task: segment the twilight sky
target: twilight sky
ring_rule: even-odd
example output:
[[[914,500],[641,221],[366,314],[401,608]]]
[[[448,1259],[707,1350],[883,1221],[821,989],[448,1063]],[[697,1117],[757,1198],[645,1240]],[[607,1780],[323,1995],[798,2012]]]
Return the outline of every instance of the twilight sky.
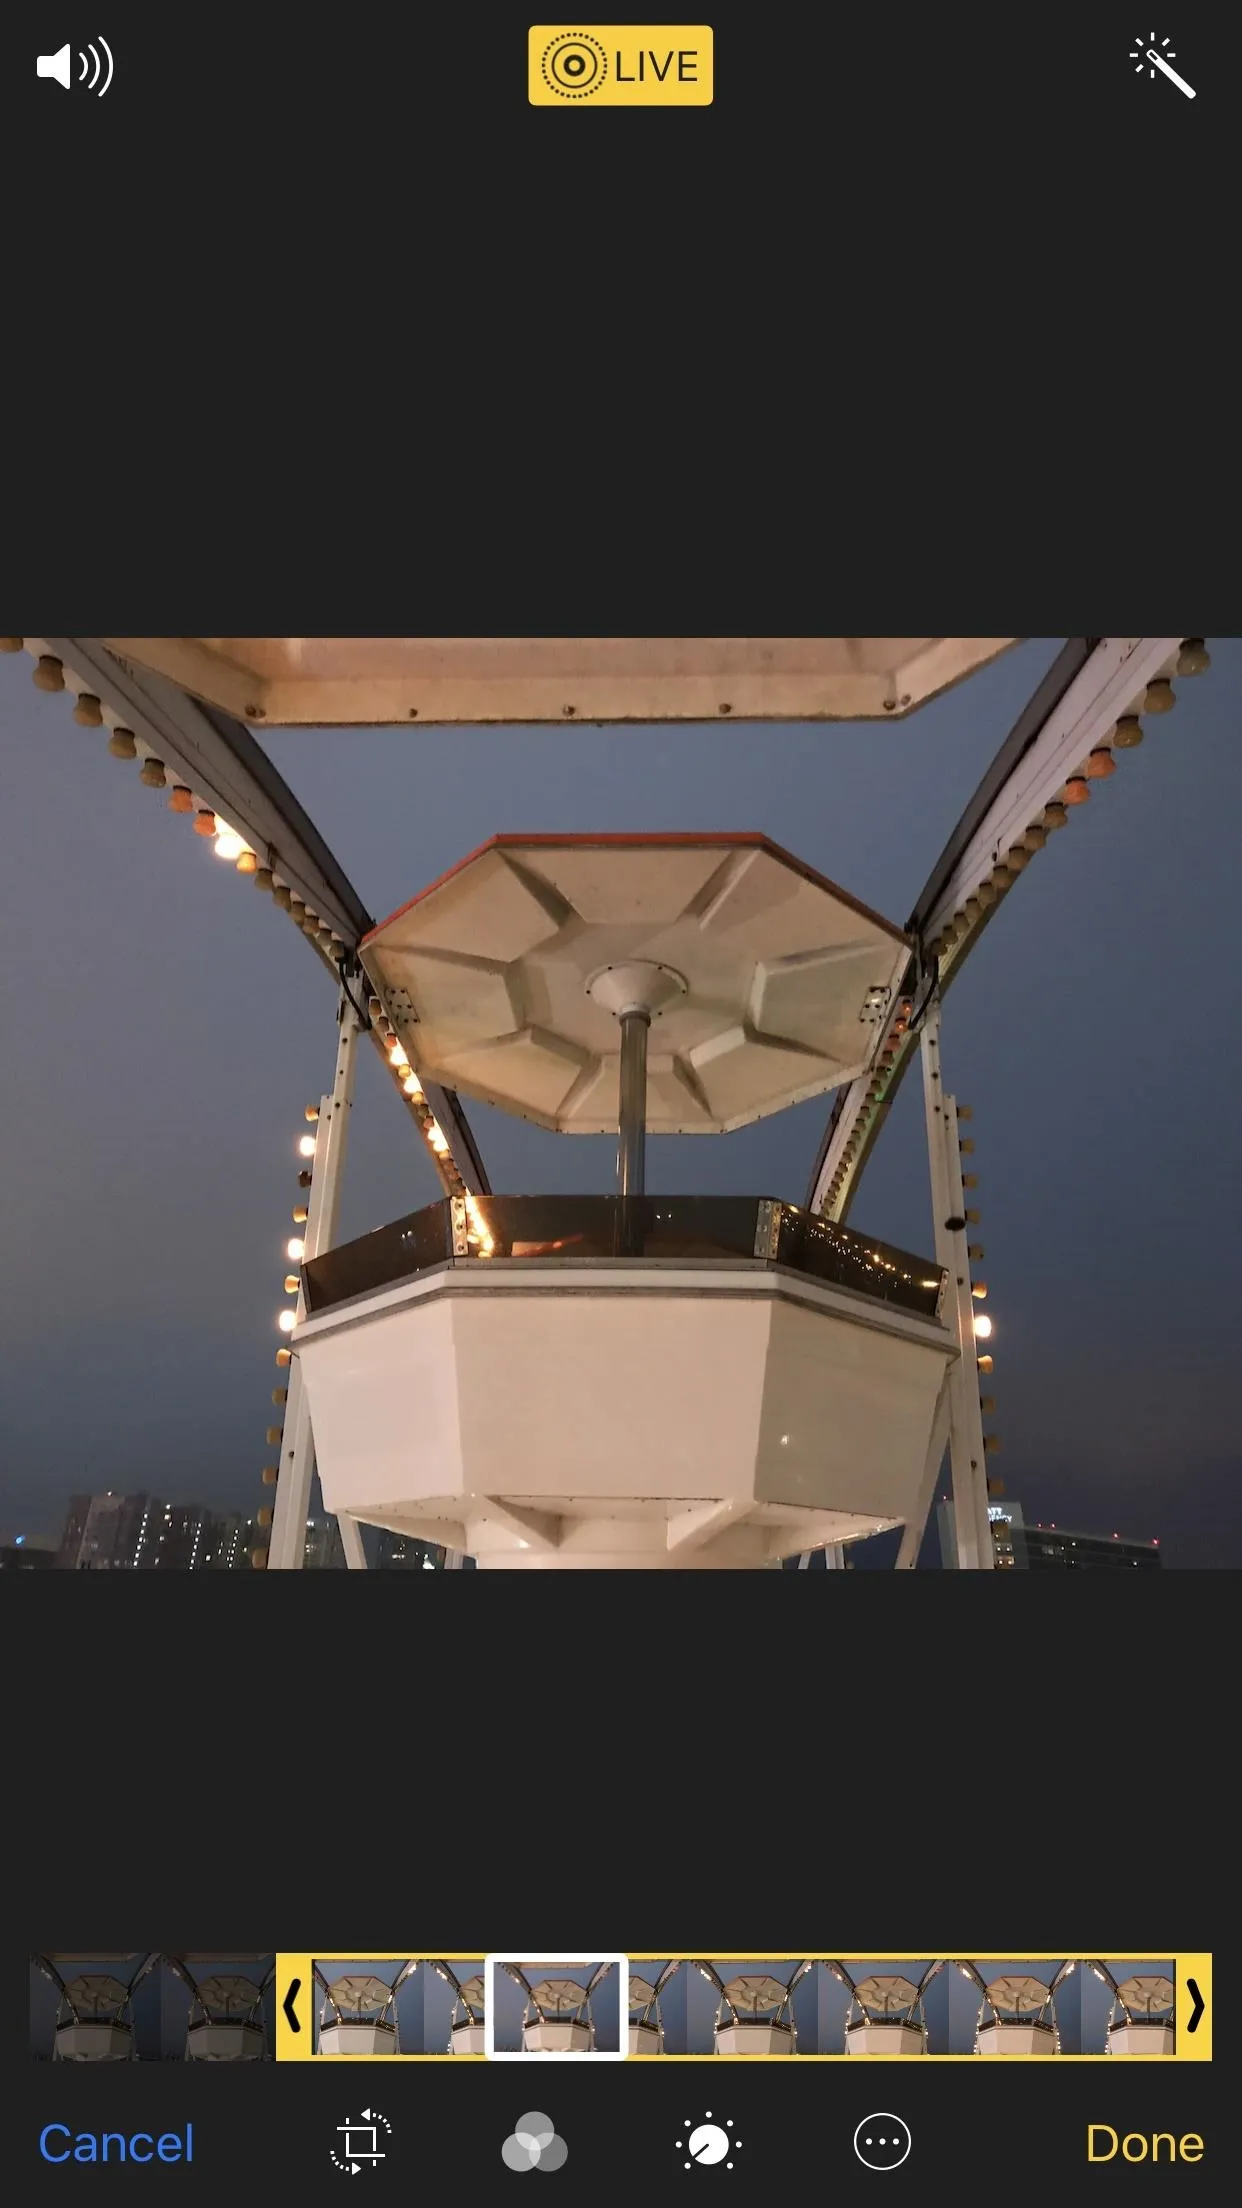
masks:
[[[37,694],[28,656],[0,658],[0,1014],[7,1043],[0,1232],[0,1535],[58,1532],[70,1493],[118,1486],[252,1510],[259,1502],[304,1107],[328,1084],[334,1052],[332,985],[292,923],[107,753],[105,732],[77,728],[68,698]],[[1028,868],[975,948],[945,1007],[944,1064],[952,1090],[973,1109],[1003,1479],[1030,1519],[1161,1539],[1167,1566],[1242,1565],[1241,1458],[1232,1386],[1242,1268],[1242,1163],[1235,1122],[1242,992],[1236,946],[1242,785],[1242,639],[1209,639],[1211,670],[1178,686],[1178,703]],[[761,830],[901,925],[966,801],[1063,640],[1032,640],[900,725],[774,728],[266,731],[263,743],[378,920],[496,831]],[[653,1140],[647,1156],[651,1192],[742,1192],[803,1200],[830,1097],[729,1136]],[[359,1234],[439,1196],[438,1184],[373,1052],[361,1051],[341,1233]],[[929,1256],[933,1250],[919,1078],[911,1073],[863,1181],[850,1223]],[[614,1184],[614,1141],[552,1135],[474,1104],[467,1108],[498,1191],[605,1191]]]

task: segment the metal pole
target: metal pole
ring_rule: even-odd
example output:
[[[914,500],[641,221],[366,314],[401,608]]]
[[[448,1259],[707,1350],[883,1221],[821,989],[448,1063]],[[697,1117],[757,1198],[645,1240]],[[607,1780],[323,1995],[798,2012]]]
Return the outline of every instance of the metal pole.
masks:
[[[944,1316],[960,1352],[949,1371],[949,1435],[958,1569],[988,1569],[993,1565],[991,1538],[986,1509],[986,1477],[974,1323],[955,1100],[944,1094],[940,1058],[940,1007],[934,1002],[926,1013],[921,1032],[921,1051],[937,1261],[948,1275]]]
[[[952,1216],[963,1221],[961,1227],[954,1230],[955,1266],[953,1278],[962,1311],[961,1326],[963,1343],[962,1370],[963,1435],[969,1473],[980,1568],[995,1569],[995,1548],[988,1514],[986,1453],[982,1419],[975,1320],[976,1308],[972,1291],[956,1098],[944,1098],[945,1158]]]
[[[621,1258],[640,1258],[644,1249],[642,1202],[644,1193],[645,1161],[648,1013],[636,1007],[621,1013],[619,1100],[618,1187],[619,1201],[615,1248]]]
[[[337,1519],[347,1569],[367,1569],[367,1561],[359,1522],[348,1513],[340,1512]]]
[[[621,1198],[642,1197],[644,1192],[647,1074],[647,1042],[650,1019],[645,1011],[633,1008],[621,1016],[618,1188]]]
[[[339,1037],[332,1091],[321,1100],[304,1241],[304,1260],[309,1260],[331,1247],[335,1239],[355,1077],[359,1020],[349,1000],[343,995],[338,1010]],[[268,1569],[302,1569],[305,1561],[305,1535],[314,1467],[309,1407],[296,1354],[290,1367],[284,1431],[268,1557]],[[299,1322],[306,1316],[304,1298],[300,1290],[295,1311]]]
[[[951,1370],[947,1370],[938,1396],[918,1499],[904,1528],[895,1569],[916,1569],[949,1437],[952,1382]]]

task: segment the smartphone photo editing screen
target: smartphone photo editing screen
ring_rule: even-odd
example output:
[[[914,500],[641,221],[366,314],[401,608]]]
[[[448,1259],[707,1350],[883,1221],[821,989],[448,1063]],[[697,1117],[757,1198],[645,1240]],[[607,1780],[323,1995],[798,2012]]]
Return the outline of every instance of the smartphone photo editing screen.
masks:
[[[84,632],[0,637],[0,899],[5,1073],[0,1211],[0,1591],[10,1851],[0,2033],[12,2199],[493,2200],[527,2173],[591,2199],[1050,2199],[1231,2197],[1238,1948],[1232,1813],[1242,1495],[1237,1429],[1242,636],[1217,579],[1232,526],[1224,307],[1234,30],[757,16],[747,25],[470,24],[454,12],[404,21],[33,21],[4,82],[14,212],[7,609]],[[1043,634],[1149,608],[1224,634]],[[927,637],[869,633],[942,611],[1039,633]]]
[[[1190,848],[1188,784],[1236,778],[1242,644],[1234,638],[902,639],[324,638],[22,638],[0,668],[6,746],[28,820],[58,812],[65,879],[52,894],[40,841],[14,835],[7,867],[43,915],[44,988],[23,1026],[34,1064],[17,1075],[29,1334],[14,1372],[6,1594],[77,1715],[43,1778],[27,1942],[8,1984],[22,2165],[39,2189],[53,2169],[149,2166],[219,2189],[236,2166],[306,2184],[498,2186],[514,2171],[678,2186],[707,2170],[734,2190],[941,2183],[1013,2150],[1040,2185],[1107,2168],[1213,2169],[1231,1976],[1195,1771],[1197,1714],[1169,1709],[1180,1637],[1240,1554],[1223,1433],[1231,1230],[1203,1215],[1217,1169],[1211,1134],[1180,1155],[1196,1227],[1151,1184],[1152,1147],[1187,1105],[1180,1053],[1152,1047],[1227,907],[1228,805]],[[1115,985],[1139,877],[1167,854],[1139,1022]],[[74,1380],[46,1426],[49,1299]],[[580,701],[589,730],[539,725],[551,683]],[[909,722],[904,786],[892,785],[892,701]],[[736,707],[744,732],[703,721],[704,684]]]

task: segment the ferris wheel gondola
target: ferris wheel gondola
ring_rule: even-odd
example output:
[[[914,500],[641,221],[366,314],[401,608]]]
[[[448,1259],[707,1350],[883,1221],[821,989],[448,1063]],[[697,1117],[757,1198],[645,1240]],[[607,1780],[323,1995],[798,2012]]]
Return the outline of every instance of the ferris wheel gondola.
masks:
[[[901,1566],[915,1564],[941,1460],[950,1449],[958,1565],[986,1569],[995,1561],[987,1510],[990,1402],[973,1384],[993,1363],[975,1307],[972,1181],[940,1057],[940,1008],[966,957],[1053,833],[1075,816],[1209,659],[1202,638],[1071,638],[980,784],[897,941],[901,954],[863,995],[864,1049],[856,1056],[805,1029],[818,988],[796,964],[810,956],[822,983],[824,945],[760,954],[732,1028],[647,1055],[645,1042],[703,1014],[703,976],[664,939],[684,908],[620,950],[603,936],[637,924],[638,912],[588,881],[586,908],[546,881],[532,902],[599,942],[601,967],[583,980],[594,1020],[614,1018],[630,1046],[611,1050],[584,1013],[535,988],[524,1024],[506,1013],[497,973],[517,964],[537,979],[539,940],[512,947],[533,914],[519,860],[497,906],[475,900],[465,935],[501,926],[500,952],[454,937],[399,940],[401,914],[379,929],[253,734],[274,726],[402,724],[418,742],[428,729],[537,721],[897,720],[992,661],[1018,639],[3,639],[33,656],[38,688],[75,697],[75,718],[121,759],[296,924],[338,989],[339,1063],[305,1180],[309,1194],[279,1362],[292,1367],[272,1504],[263,1506],[254,1563],[299,1568],[314,1452],[320,1447],[350,1565],[365,1564],[360,1521],[416,1535],[488,1563],[544,1568],[632,1565],[745,1567],[902,1525]],[[446,1193],[443,1217],[416,1229],[438,1241],[475,1333],[496,1329],[475,1286],[483,1259],[499,1283],[523,1242],[561,1260],[564,1234],[507,1231],[502,1199],[493,1199],[461,1097],[477,1095],[543,1123],[585,1132],[618,1071],[611,1123],[622,1125],[618,1220],[646,1243],[640,1163],[647,1124],[719,1130],[811,1093],[837,1093],[804,1208],[758,1201],[750,1263],[830,1246],[840,1257],[858,1184],[905,1072],[922,1058],[937,1237],[923,1274],[951,1285],[938,1317],[942,1378],[905,1436],[892,1431],[893,1370],[870,1376],[884,1415],[844,1407],[858,1480],[811,1493],[792,1455],[761,1467],[734,1464],[723,1488],[636,1496],[625,1468],[601,1461],[583,1487],[510,1486],[480,1452],[439,1492],[399,1490],[370,1441],[351,1452],[382,1476],[373,1495],[333,1432],[327,1327],[304,1307],[305,1284],[332,1242],[357,1043],[363,1036],[382,1053]],[[777,1402],[750,1361],[764,1421],[783,1425],[774,1446],[795,1451],[799,1427],[822,1434],[840,1426],[841,1362],[827,1403]],[[660,1356],[677,1330],[652,1298],[646,1336],[616,1343],[610,1372],[659,1393]],[[525,1347],[488,1338],[446,1375],[457,1397],[474,1396],[480,1372],[536,1370]],[[601,1369],[571,1426],[579,1463],[608,1455],[593,1409],[610,1382]],[[674,1437],[720,1466],[743,1424],[733,1416],[725,1433]],[[774,924],[739,880],[725,898],[739,927]],[[729,1321],[712,1309],[713,1368],[746,1371],[746,1358],[719,1355]],[[902,1472],[890,1485],[866,1471],[869,1449]],[[369,1401],[394,1378],[381,1359],[367,1377]],[[787,1079],[762,1092],[773,1041]],[[813,1370],[788,1342],[774,1364]],[[721,919],[708,901],[701,938]],[[318,1390],[313,1447],[308,1388]],[[592,1239],[581,1218],[568,1240]]]
[[[226,2061],[272,2060],[274,2054],[264,2006],[275,1975],[275,1958],[257,1955],[229,1957],[190,1954],[164,1956],[167,1967],[191,1995],[184,2049],[185,2060]],[[256,1966],[254,1974],[218,1967],[224,1964]]]
[[[500,1965],[525,1995],[520,2041],[524,2051],[537,2054],[590,2053],[597,2045],[597,2027],[593,2005],[602,1986],[615,1974],[616,1965],[610,1962],[592,1965],[584,1960],[573,1977],[567,1973],[574,1966],[558,1965],[554,1974],[536,1976],[538,1965],[521,1966],[508,1963]]]
[[[60,2062],[127,2061],[139,2059],[133,2006],[139,1989],[161,1965],[161,1955],[155,1954],[78,1957],[35,1955],[33,1965],[54,1987],[58,1995],[51,2059]],[[74,1968],[84,1963],[109,1965],[107,1970]],[[73,1973],[66,1977],[59,1966],[66,1965]]]
[[[793,2004],[794,1989],[815,1966],[813,1960],[799,1960],[781,1979],[769,1972],[743,1972],[725,1979],[714,1963],[698,1961],[696,1967],[718,1993],[714,2028],[714,2051],[717,2055],[755,2057],[797,2055],[797,2026]]]

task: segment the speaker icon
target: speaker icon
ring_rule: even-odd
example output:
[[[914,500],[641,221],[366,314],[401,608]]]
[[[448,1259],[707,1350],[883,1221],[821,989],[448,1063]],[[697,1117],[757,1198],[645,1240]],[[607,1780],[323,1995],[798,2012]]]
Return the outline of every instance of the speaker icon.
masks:
[[[100,98],[106,93],[113,79],[113,58],[106,40],[100,35],[98,45],[103,49],[106,65],[94,43],[78,53],[79,68],[76,82],[87,91],[97,91]],[[72,76],[72,57],[70,45],[66,43],[56,54],[37,56],[37,77],[55,80],[65,89],[70,89]]]

